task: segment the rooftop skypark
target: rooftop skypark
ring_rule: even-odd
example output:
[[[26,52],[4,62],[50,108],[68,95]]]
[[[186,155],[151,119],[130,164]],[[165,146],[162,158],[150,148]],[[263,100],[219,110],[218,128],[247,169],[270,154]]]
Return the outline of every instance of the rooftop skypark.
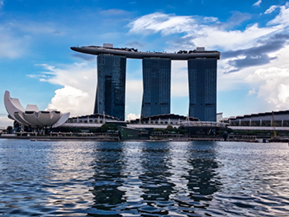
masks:
[[[113,48],[112,44],[104,44],[104,46],[103,47],[99,46],[89,46],[75,47],[71,47],[72,50],[83,53],[95,55],[104,54],[112,54],[125,56],[127,58],[142,59],[148,57],[168,58],[172,60],[185,60],[197,58],[207,58],[220,59],[220,52],[216,51],[207,51],[202,47],[198,47],[197,49],[193,50],[185,51],[187,50],[181,50],[177,52],[173,53],[161,52],[146,52],[138,51],[138,49],[130,48]]]

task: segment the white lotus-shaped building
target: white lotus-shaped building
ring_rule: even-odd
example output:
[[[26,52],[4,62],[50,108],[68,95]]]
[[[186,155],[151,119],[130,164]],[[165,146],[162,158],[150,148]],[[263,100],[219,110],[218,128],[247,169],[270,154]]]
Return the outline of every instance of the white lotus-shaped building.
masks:
[[[9,115],[8,117],[16,121],[25,126],[30,126],[34,128],[51,127],[56,127],[60,126],[66,122],[69,117],[70,113],[62,113],[59,111],[53,110],[43,111],[39,111],[37,105],[27,105],[26,109],[22,106],[19,100],[19,99],[10,97],[10,93],[9,91],[5,91],[4,97],[4,101],[5,107]]]

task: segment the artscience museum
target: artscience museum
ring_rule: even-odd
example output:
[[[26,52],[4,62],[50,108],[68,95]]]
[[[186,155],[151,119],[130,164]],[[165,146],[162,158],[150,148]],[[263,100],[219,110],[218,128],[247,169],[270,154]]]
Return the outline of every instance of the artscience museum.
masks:
[[[9,91],[5,91],[4,97],[4,101],[5,107],[9,115],[7,116],[11,119],[19,123],[20,125],[33,128],[38,128],[36,129],[50,127],[54,128],[60,126],[66,122],[69,117],[70,113],[61,113],[60,111],[54,110],[40,111],[37,106],[38,105],[27,105],[26,109],[22,106],[19,100],[19,99],[10,97],[10,93]]]

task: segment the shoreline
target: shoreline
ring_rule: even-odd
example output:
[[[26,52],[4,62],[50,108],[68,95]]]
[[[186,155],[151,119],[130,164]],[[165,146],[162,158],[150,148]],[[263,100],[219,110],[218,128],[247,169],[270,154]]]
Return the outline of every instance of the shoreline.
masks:
[[[87,137],[69,136],[65,137],[49,136],[0,136],[0,139],[13,139],[37,141],[48,141],[65,140],[87,140],[104,141],[118,141],[120,140],[116,137],[99,137],[91,136]]]
[[[199,141],[220,141],[224,142],[225,140],[222,138],[218,138],[194,137],[196,138],[188,137],[171,138],[159,139],[142,139],[138,140],[134,139],[128,140],[121,140],[117,137],[110,137],[88,136],[84,137],[86,136],[81,137],[77,136],[64,136],[60,137],[56,136],[0,136],[0,139],[13,139],[20,140],[41,141],[70,141],[68,140],[77,141],[93,141],[114,142],[128,141],[149,142],[178,142]],[[253,142],[253,140],[247,139],[227,139],[227,142]]]
[[[117,135],[112,136],[98,135],[99,136],[87,135],[78,136],[62,135],[58,136],[46,135],[37,136],[33,135],[27,136],[28,135],[22,136],[16,136],[12,134],[4,134],[0,135],[0,139],[12,139],[19,140],[42,141],[88,141],[111,142],[125,142],[129,141],[138,142],[178,142],[201,141],[212,141],[225,142],[224,137],[166,137],[168,138],[162,137],[155,137],[138,139],[134,138],[121,140]],[[279,138],[275,139],[271,138],[259,138],[248,136],[244,136],[242,137],[231,137],[227,138],[226,142],[237,142],[260,143],[265,143],[273,142],[289,143],[288,138]]]

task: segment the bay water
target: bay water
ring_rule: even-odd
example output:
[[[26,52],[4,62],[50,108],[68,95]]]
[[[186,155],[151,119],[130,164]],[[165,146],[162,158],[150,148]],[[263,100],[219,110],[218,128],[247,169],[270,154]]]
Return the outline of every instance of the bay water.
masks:
[[[26,140],[0,139],[0,215],[7,216],[289,216],[289,148],[287,143],[261,143],[196,141],[186,142],[108,142],[86,141],[32,141]]]

